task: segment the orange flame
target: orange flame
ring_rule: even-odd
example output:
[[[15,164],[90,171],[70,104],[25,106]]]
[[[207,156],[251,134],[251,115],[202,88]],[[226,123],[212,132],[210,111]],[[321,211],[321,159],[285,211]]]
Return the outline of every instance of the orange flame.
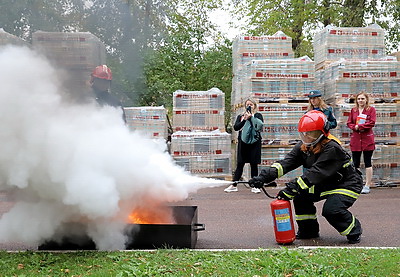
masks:
[[[171,209],[167,207],[166,209],[165,207],[161,209],[149,210],[148,210],[140,208],[136,209],[128,216],[127,223],[132,224],[174,224],[175,222]]]

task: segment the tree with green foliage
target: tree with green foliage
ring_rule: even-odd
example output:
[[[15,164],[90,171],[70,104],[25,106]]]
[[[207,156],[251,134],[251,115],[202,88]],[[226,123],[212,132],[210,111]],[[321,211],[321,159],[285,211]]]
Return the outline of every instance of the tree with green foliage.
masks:
[[[207,12],[221,6],[221,0],[90,0],[62,0],[56,1],[42,0],[36,1],[20,0],[3,3],[0,10],[0,26],[10,33],[30,41],[32,33],[39,30],[52,32],[75,31],[90,32],[100,38],[107,48],[107,63],[113,71],[113,93],[117,93],[126,106],[143,105],[164,105],[171,108],[173,91],[180,89],[185,90],[207,90],[213,87],[218,87],[225,92],[227,101],[230,99],[231,75],[231,43],[223,39],[209,20]]]
[[[254,35],[271,35],[280,30],[284,32],[293,39],[293,48],[297,57],[305,55],[313,57],[312,39],[316,31],[330,24],[339,27],[363,27],[372,23],[377,23],[388,32],[387,41],[387,51],[389,52],[398,45],[400,38],[398,28],[400,20],[399,15],[399,0],[377,1],[379,0],[343,0],[339,1],[327,0],[273,0],[269,1],[253,0],[243,0],[241,1],[234,1],[236,7],[235,12],[248,19],[249,24],[248,33]]]
[[[177,13],[172,16],[172,20],[168,28],[168,35],[160,45],[154,49],[150,50],[146,56],[146,60],[144,64],[144,76],[147,89],[141,93],[141,105],[163,105],[170,109],[172,106],[172,95],[175,90],[197,91],[206,91],[213,87],[217,87],[225,93],[226,106],[230,108],[231,79],[232,73],[231,62],[232,58],[231,41],[224,39],[218,39],[218,33],[210,22],[207,13],[210,6],[204,6],[203,2],[186,10],[181,14]],[[229,112],[227,112],[227,121],[229,118]],[[214,34],[215,39],[211,39]]]

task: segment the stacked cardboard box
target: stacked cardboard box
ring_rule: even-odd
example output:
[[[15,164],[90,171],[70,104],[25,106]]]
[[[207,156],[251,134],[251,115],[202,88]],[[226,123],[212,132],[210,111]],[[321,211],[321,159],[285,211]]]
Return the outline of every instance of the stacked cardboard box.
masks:
[[[126,123],[129,129],[133,131],[139,131],[145,134],[151,138],[158,139],[162,139],[167,140],[168,136],[168,132],[167,130],[168,126],[167,117],[167,110],[163,106],[155,107],[124,107],[125,114],[126,118]]]
[[[314,58],[317,70],[322,69],[329,63],[343,58],[346,59],[356,59],[360,60],[377,59],[381,58],[385,56],[384,37],[385,34],[383,29],[377,24],[373,24],[366,27],[337,27],[329,25],[315,35],[313,40],[314,48]]]
[[[397,146],[400,142],[400,125],[397,118],[399,112],[400,88],[400,63],[392,56],[385,56],[384,31],[379,25],[373,24],[369,26],[357,28],[351,27],[340,27],[328,26],[316,35],[314,41],[314,47],[316,67],[316,77],[319,81],[317,86],[323,93],[324,99],[335,108],[335,114],[338,120],[337,130],[339,139],[344,143],[344,147],[350,151],[349,146],[351,131],[346,124],[350,111],[355,105],[355,95],[362,91],[366,92],[370,97],[370,104],[376,108],[377,118],[374,131],[377,148],[373,155],[374,178],[376,182],[399,180],[399,176],[395,173],[400,163]],[[379,156],[384,152],[393,154],[394,160],[386,156]],[[385,152],[381,150],[384,145]]]
[[[231,159],[231,142],[229,133],[217,131],[205,132],[200,131],[184,132],[181,131],[173,133],[171,137],[171,154],[178,165],[183,166],[188,171],[194,174],[202,176],[229,176],[231,173],[231,167],[230,163]]]
[[[20,38],[5,31],[4,30],[3,28],[0,28],[0,46],[10,45],[23,46],[30,46],[30,44],[24,40]]]
[[[295,144],[298,140],[298,133],[297,128],[298,122],[301,117],[307,110],[308,104],[306,103],[259,103],[259,112],[264,116],[264,125],[261,133],[263,146],[273,146],[278,145],[282,146]]]
[[[327,65],[324,71],[324,95],[327,102],[335,104],[349,102],[354,102],[355,95],[362,90],[368,92],[369,96],[376,102],[392,102],[400,100],[400,64],[393,56],[388,56],[379,60],[349,60],[341,59]]]
[[[239,36],[233,40],[233,51],[235,54],[233,57],[233,71],[237,71],[240,70],[240,67],[254,60],[274,59],[278,59],[293,58],[294,54],[292,48],[292,39],[285,34],[281,31],[279,31],[271,36]]]
[[[172,127],[174,132],[171,137],[171,155],[177,163],[193,174],[204,177],[221,177],[225,178],[231,176],[231,153],[230,148],[231,142],[231,138],[229,134],[225,132],[225,96],[223,92],[217,88],[213,88],[207,91],[186,91],[178,90],[173,93],[173,122]]]
[[[314,62],[307,56],[295,58],[292,48],[292,39],[282,32],[278,32],[272,36],[262,36],[258,37],[242,36],[235,39],[233,45],[233,76],[231,101],[233,113],[232,122],[236,121],[236,117],[244,111],[243,102],[250,97],[256,99],[259,103],[258,111],[263,115],[264,125],[261,133],[263,146],[262,162],[259,166],[259,170],[284,156],[274,154],[281,153],[279,149],[283,149],[288,152],[298,139],[297,124],[300,117],[306,111],[308,99],[305,95],[314,88],[315,78],[314,74],[315,70]],[[281,184],[299,173],[295,171],[277,181]],[[251,177],[247,166],[243,174],[245,179]],[[233,132],[232,138],[237,143],[237,132]]]
[[[213,88],[207,91],[186,91],[178,90],[173,93],[173,127],[174,131],[190,131],[194,130],[209,131],[218,130],[225,131],[224,113],[225,107],[225,96],[223,92],[217,88]]]
[[[249,95],[249,91],[243,88],[243,82],[247,72],[246,68],[248,64],[256,60],[275,60],[290,59],[294,58],[294,53],[292,49],[292,38],[280,31],[271,36],[238,36],[233,41],[232,57],[233,73],[232,84],[231,103],[235,106],[242,103]]]
[[[89,85],[90,75],[94,68],[99,65],[106,63],[106,54],[105,45],[95,36],[88,32],[77,32],[73,33],[59,32],[49,32],[37,31],[32,34],[32,44],[35,50],[39,51],[43,54],[57,66],[57,68],[65,70],[68,74],[64,75],[64,85],[69,91],[85,93],[88,89]]]
[[[259,60],[253,61],[246,66],[246,73],[243,79],[243,90],[251,94],[250,96],[259,100],[259,102],[265,102],[277,100],[307,100],[306,95],[309,91],[314,88],[314,63],[309,57],[305,56],[297,59],[275,60]]]

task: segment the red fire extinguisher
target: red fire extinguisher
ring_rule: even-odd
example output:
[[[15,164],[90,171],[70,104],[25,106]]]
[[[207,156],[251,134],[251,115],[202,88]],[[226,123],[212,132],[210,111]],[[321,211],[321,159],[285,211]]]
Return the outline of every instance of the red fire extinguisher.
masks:
[[[282,244],[290,244],[294,242],[295,238],[295,233],[292,214],[291,205],[289,201],[285,200],[280,200],[276,199],[270,203],[271,211],[273,219],[275,236],[277,243]]]
[[[276,199],[276,197],[272,196],[266,191],[264,187],[260,187],[266,195],[266,196],[275,200],[270,203],[270,206],[274,224],[275,240],[276,238],[277,243],[282,244],[290,244],[294,242],[296,237],[295,236],[295,232],[292,213],[291,205],[290,201]],[[272,182],[264,186],[271,187],[275,187],[277,186],[276,182]],[[246,181],[235,181],[236,184],[241,183],[249,183]]]
[[[262,189],[267,196],[275,200],[270,203],[270,206],[273,219],[275,236],[277,243],[282,244],[290,244],[294,242],[296,237],[295,236],[295,232],[292,213],[291,205],[290,201],[282,200],[275,199],[276,198],[268,194],[268,193],[263,186]],[[277,186],[276,182],[272,182],[266,186]]]

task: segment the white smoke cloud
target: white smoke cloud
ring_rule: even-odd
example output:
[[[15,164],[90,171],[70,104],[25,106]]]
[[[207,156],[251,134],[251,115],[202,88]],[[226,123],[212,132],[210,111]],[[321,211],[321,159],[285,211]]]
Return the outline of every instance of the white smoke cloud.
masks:
[[[93,104],[82,105],[66,103],[63,98],[56,72],[46,60],[28,48],[7,47],[0,49],[0,64],[2,65],[0,99],[0,116],[1,120],[0,137],[1,144],[0,159],[0,189],[13,194],[17,202],[12,209],[0,218],[0,243],[16,241],[36,245],[68,231],[76,222],[82,224],[99,249],[123,249],[125,240],[123,233],[126,218],[133,209],[150,205],[185,200],[189,194],[201,188],[224,185],[226,182],[195,177],[175,165],[171,157],[157,144],[137,133],[130,132],[121,119],[121,110],[110,107],[100,108]]]

